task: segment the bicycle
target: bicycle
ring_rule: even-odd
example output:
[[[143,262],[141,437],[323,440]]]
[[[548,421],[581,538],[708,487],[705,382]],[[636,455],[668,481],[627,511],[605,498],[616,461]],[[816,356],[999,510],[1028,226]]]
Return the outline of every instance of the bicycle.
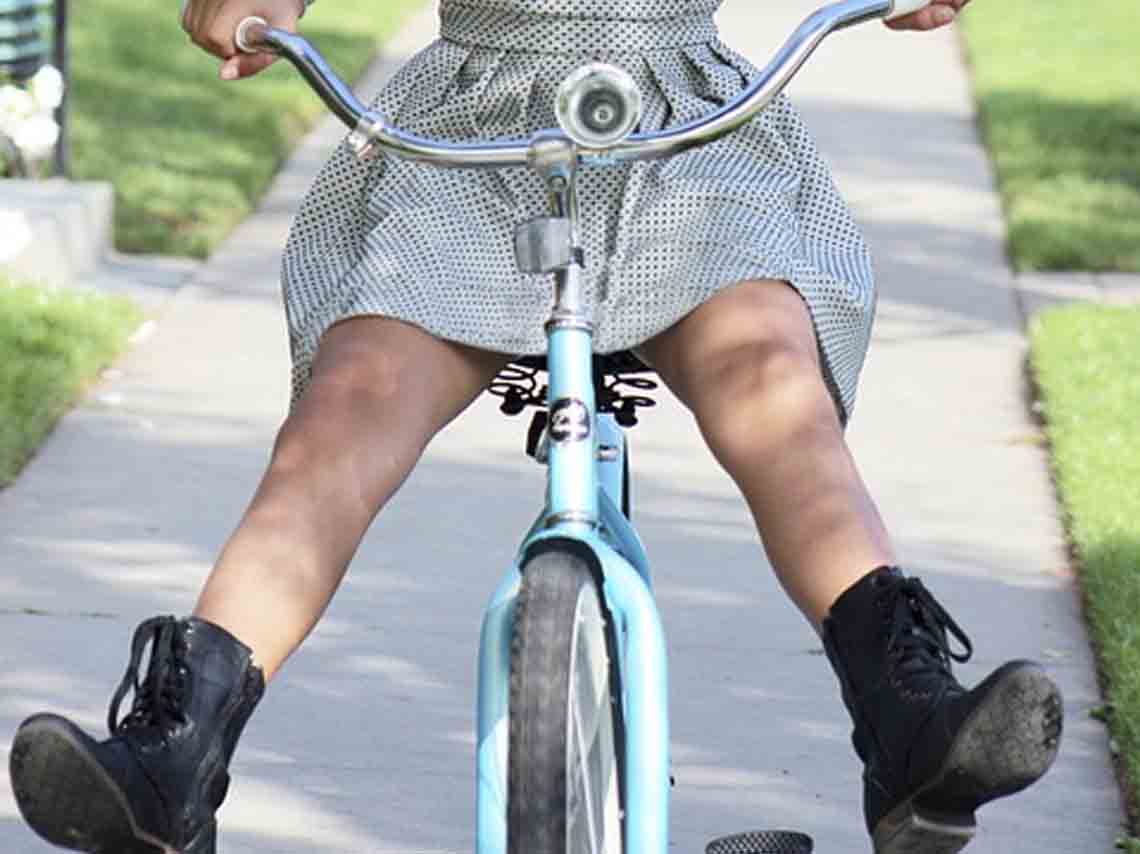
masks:
[[[486,608],[480,639],[477,732],[477,854],[665,854],[668,845],[669,749],[664,635],[652,595],[649,561],[631,519],[627,428],[652,400],[638,393],[653,390],[653,380],[630,375],[649,370],[631,355],[593,356],[591,322],[583,307],[579,276],[585,262],[577,242],[576,169],[672,155],[721,137],[746,123],[782,90],[828,34],[856,24],[906,15],[927,5],[928,0],[839,0],[809,15],[745,91],[715,112],[685,125],[650,134],[634,134],[641,99],[632,78],[618,67],[593,62],[572,73],[559,88],[555,110],[561,128],[536,131],[530,139],[457,144],[421,138],[392,127],[380,114],[365,108],[307,40],[250,17],[239,24],[235,42],[245,52],[268,51],[287,58],[350,131],[348,143],[362,160],[386,153],[446,167],[479,168],[530,167],[546,185],[551,212],[516,227],[515,255],[522,272],[553,274],[554,307],[547,325],[548,355],[518,359],[490,385],[508,415],[539,407],[528,433],[527,452],[548,467],[546,503]],[[810,854],[812,838],[797,831],[754,831],[712,840],[707,854]],[[541,370],[549,375],[545,387],[536,378]]]

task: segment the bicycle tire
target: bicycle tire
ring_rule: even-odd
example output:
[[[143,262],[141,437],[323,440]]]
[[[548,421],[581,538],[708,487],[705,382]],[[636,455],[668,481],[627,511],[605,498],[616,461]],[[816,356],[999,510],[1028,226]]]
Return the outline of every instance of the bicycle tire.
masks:
[[[518,599],[511,647],[507,854],[622,854],[625,848],[622,815],[622,720],[613,632],[593,575],[584,559],[563,549],[539,553],[526,565]]]

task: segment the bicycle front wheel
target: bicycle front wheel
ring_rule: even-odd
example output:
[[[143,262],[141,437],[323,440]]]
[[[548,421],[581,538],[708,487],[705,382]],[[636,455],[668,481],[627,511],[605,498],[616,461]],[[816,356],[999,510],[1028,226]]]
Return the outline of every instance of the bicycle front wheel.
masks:
[[[593,575],[582,557],[563,551],[541,552],[525,566],[517,606],[511,654],[508,777],[508,854],[622,854],[622,719],[613,630]]]

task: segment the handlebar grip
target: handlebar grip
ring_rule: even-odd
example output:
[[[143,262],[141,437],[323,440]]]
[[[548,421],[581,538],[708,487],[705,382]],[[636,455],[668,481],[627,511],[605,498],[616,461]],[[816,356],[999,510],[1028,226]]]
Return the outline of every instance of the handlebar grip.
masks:
[[[251,54],[265,52],[273,52],[271,47],[266,42],[265,35],[270,26],[265,19],[258,16],[248,16],[239,23],[235,33],[235,43],[238,49],[242,52]]]
[[[891,12],[885,18],[885,20],[892,20],[910,14],[930,5],[930,0],[894,0]]]

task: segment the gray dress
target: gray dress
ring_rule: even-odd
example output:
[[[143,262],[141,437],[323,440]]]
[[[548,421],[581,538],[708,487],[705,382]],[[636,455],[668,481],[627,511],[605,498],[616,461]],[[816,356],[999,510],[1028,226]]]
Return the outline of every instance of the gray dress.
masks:
[[[864,242],[801,120],[783,97],[744,128],[705,147],[666,160],[579,172],[579,199],[586,264],[584,283],[595,320],[595,348],[600,354],[630,349],[677,321],[720,289],[753,277],[786,280],[803,296],[813,318],[826,379],[843,421],[848,419],[876,305],[872,269]],[[518,273],[513,252],[513,226],[547,211],[539,180],[524,168],[503,171],[445,170],[385,157],[362,166],[342,144],[321,171],[300,208],[283,257],[283,291],[292,347],[294,401],[304,392],[320,337],[335,321],[355,315],[385,315],[413,323],[439,337],[513,355],[544,353],[543,325],[552,304],[549,276]],[[440,0],[440,37],[404,64],[374,100],[375,107],[396,125],[422,135],[458,140],[524,137],[537,128],[556,126],[552,105],[557,86],[572,70],[592,59],[618,64],[634,76],[643,94],[643,132],[689,121],[732,99],[757,70],[719,40],[712,16],[721,0]]]

